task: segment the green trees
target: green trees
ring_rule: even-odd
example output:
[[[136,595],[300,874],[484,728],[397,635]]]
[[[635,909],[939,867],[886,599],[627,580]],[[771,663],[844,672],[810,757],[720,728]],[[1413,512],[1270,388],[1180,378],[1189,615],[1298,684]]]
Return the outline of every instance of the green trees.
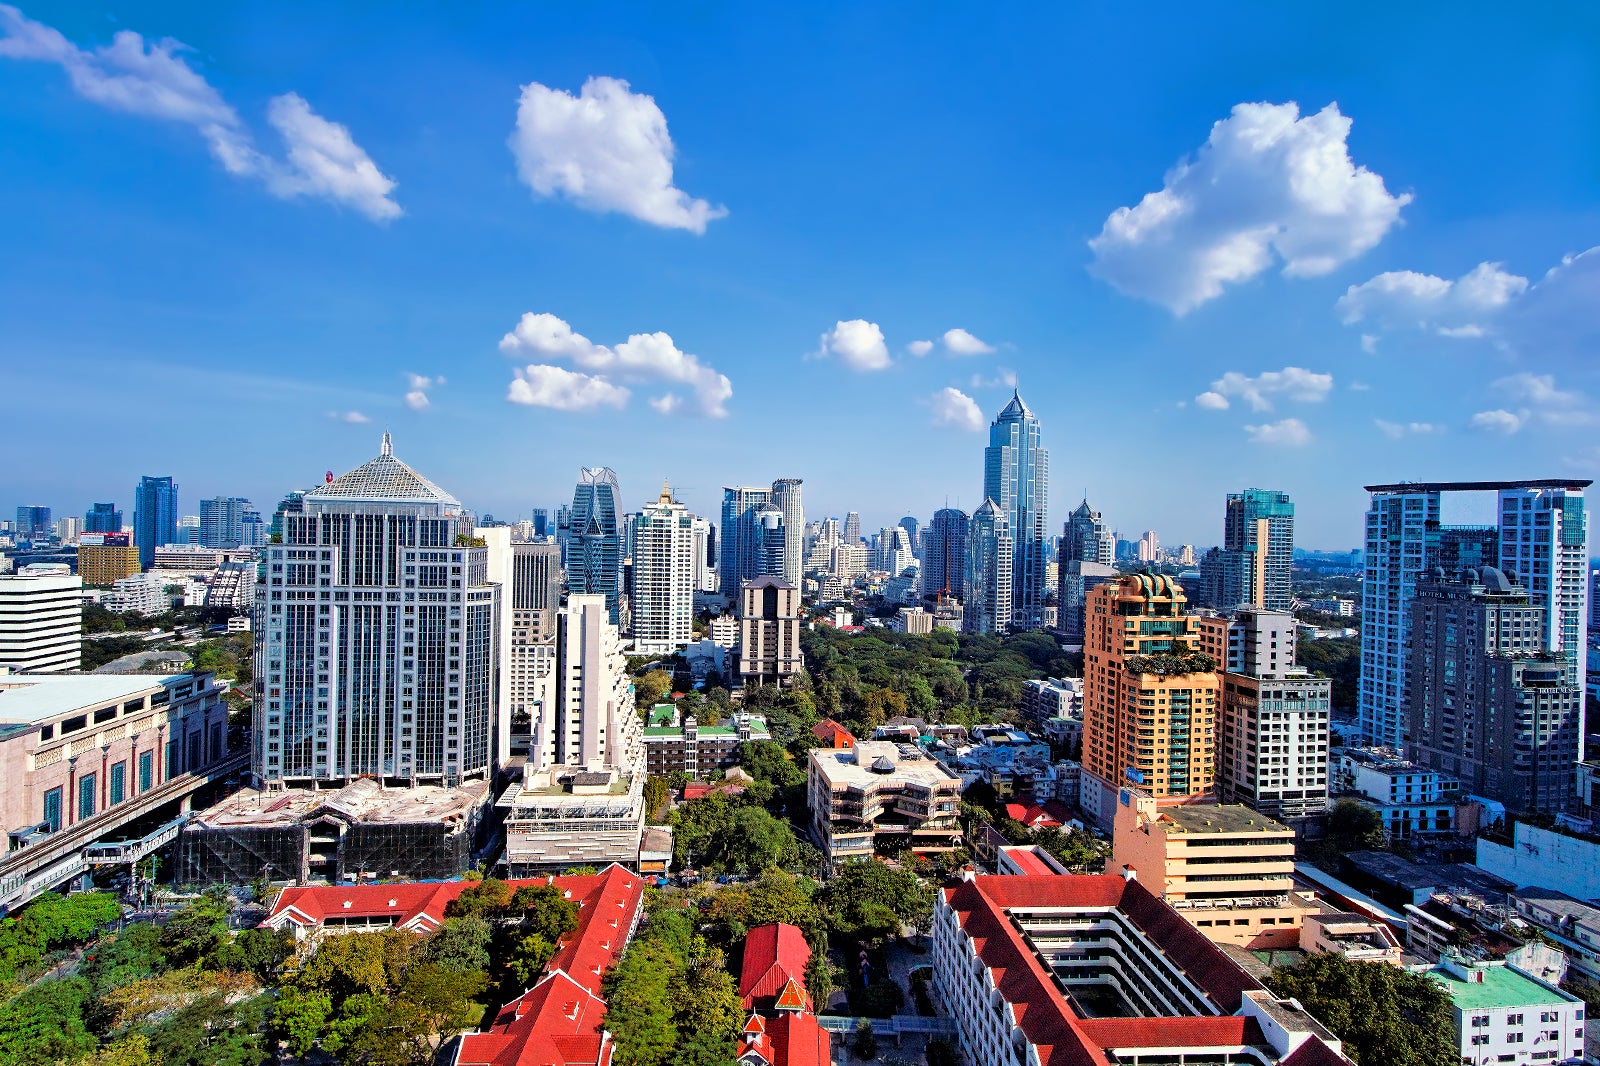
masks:
[[[97,1042],[86,1028],[83,1015],[85,1003],[91,993],[88,982],[80,978],[41,981],[0,1005],[0,1061],[13,1066],[48,1066],[77,1059],[95,1048]]]
[[[1455,1030],[1450,995],[1434,981],[1385,964],[1350,961],[1343,954],[1312,954],[1294,966],[1275,970],[1267,983],[1274,993],[1295,998],[1344,1042],[1345,1053],[1361,1066],[1453,1066],[1459,1060],[1452,1036]]]
[[[606,1025],[617,1041],[617,1061],[636,1066],[724,1066],[732,1060],[742,1019],[742,1002],[722,951],[706,944],[684,913],[660,902],[653,903],[644,927],[605,980]]]
[[[878,1046],[872,1023],[863,1020],[856,1029],[852,1038],[851,1051],[855,1057],[864,1061],[874,1060],[878,1054]]]
[[[714,792],[672,811],[670,820],[674,827],[675,864],[681,868],[699,866],[718,872],[752,874],[771,867],[789,868],[798,865],[802,858],[802,849],[792,829],[751,800],[744,797],[732,799],[722,792]]]
[[[1355,708],[1358,694],[1360,665],[1360,637],[1300,641],[1297,647],[1297,654],[1301,665],[1314,672],[1332,678],[1331,701],[1335,710],[1351,710]]]
[[[39,965],[48,952],[85,943],[103,926],[121,917],[121,909],[114,896],[106,893],[79,893],[69,896],[47,894],[34,901],[17,917],[0,920],[0,980],[8,980]]]
[[[902,926],[922,924],[931,916],[934,899],[934,890],[921,884],[911,871],[891,867],[876,858],[846,862],[824,889],[823,898],[831,928],[839,934],[870,944],[880,944],[900,932]]]
[[[1372,808],[1353,799],[1345,798],[1337,801],[1331,808],[1327,817],[1326,827],[1328,843],[1340,852],[1363,849],[1384,848],[1386,840],[1380,815]]]
[[[673,683],[673,675],[661,669],[653,669],[634,680],[635,698],[636,706],[643,713],[648,713],[649,709],[662,702],[671,694]]]

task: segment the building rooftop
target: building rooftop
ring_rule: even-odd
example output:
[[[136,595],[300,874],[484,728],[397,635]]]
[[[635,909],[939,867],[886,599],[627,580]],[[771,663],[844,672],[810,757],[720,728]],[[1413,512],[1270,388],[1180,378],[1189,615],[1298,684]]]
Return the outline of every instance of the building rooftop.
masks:
[[[1600,908],[1557,890],[1536,886],[1523,886],[1516,889],[1512,894],[1519,900],[1526,901],[1541,908],[1576,922],[1586,922],[1600,924]]]
[[[1429,971],[1429,975],[1446,989],[1457,1008],[1463,1011],[1470,1011],[1502,1008],[1564,1005],[1571,1001],[1559,993],[1507,965],[1475,965],[1471,972],[1481,975],[1481,981],[1466,981],[1442,966]]]
[[[0,725],[37,724],[74,710],[126,699],[163,687],[188,675],[159,673],[155,674],[0,674]]]
[[[393,456],[390,436],[386,431],[382,438],[381,454],[343,475],[315,488],[306,494],[306,502],[336,500],[379,500],[403,503],[437,504],[459,508],[460,501]]]
[[[429,785],[385,790],[376,780],[361,779],[338,789],[288,789],[268,791],[245,788],[197,815],[194,825],[214,829],[251,828],[293,824],[324,808],[360,822],[380,823],[454,822],[467,818],[486,798],[488,787],[485,782],[467,782],[453,789]]]
[[[1428,482],[1370,485],[1363,488],[1370,493],[1395,494],[1433,492],[1490,491],[1545,488],[1577,490],[1585,489],[1593,484],[1592,480],[1580,479],[1536,479],[1521,481]]]
[[[882,741],[858,741],[852,749],[812,749],[811,762],[823,776],[831,788],[844,787],[871,788],[890,778],[913,781],[927,786],[948,785],[959,786],[960,778],[913,745]]]
[[[1267,834],[1292,836],[1294,830],[1244,805],[1197,804],[1164,806],[1159,808],[1160,817],[1174,828],[1180,832],[1199,834]]]

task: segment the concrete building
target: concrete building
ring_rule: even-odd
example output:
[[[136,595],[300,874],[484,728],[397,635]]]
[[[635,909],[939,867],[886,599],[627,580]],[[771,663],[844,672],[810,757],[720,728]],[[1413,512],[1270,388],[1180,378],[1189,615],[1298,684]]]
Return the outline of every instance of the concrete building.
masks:
[[[1481,835],[1477,840],[1475,864],[1494,876],[1515,885],[1558,886],[1564,891],[1580,899],[1600,899],[1600,843],[1551,829],[1546,829],[1519,821],[1512,827],[1513,841],[1508,844]]]
[[[1309,954],[1340,954],[1353,961],[1382,963],[1397,966],[1401,965],[1405,948],[1388,925],[1357,913],[1314,910],[1303,915],[1298,948]]]
[[[740,591],[739,618],[738,672],[745,684],[789,683],[804,667],[800,643],[800,631],[803,621],[800,591],[778,578],[769,576],[746,581]]]
[[[1600,987],[1600,908],[1558,890],[1534,886],[1522,886],[1509,895],[1507,902],[1515,914],[1539,930],[1564,954],[1572,977],[1592,987]]]
[[[738,764],[740,745],[744,743],[772,740],[765,719],[758,715],[737,714],[717,725],[701,725],[693,715],[681,716],[673,704],[663,704],[651,709],[644,732],[647,773],[666,779],[679,772],[687,773],[691,778],[716,776]]]
[[[1136,556],[1138,563],[1152,564],[1160,560],[1159,537],[1155,530],[1147,530],[1141,536],[1137,543]]]
[[[781,511],[784,534],[783,560],[780,575],[787,583],[799,588],[802,583],[804,555],[804,531],[806,525],[802,497],[802,478],[781,478],[773,482],[769,502]]]
[[[1113,860],[1136,875],[1144,886],[1165,900],[1210,940],[1260,950],[1297,947],[1302,916],[1315,905],[1292,890],[1295,848],[1294,830],[1242,805],[1161,804],[1144,792],[1129,788],[1129,801],[1118,806],[1113,841]]]
[[[1448,992],[1454,1008],[1455,1034],[1462,1063],[1564,1063],[1584,1057],[1585,1006],[1582,1000],[1503,962],[1469,962],[1458,955],[1446,955],[1428,975]]]
[[[1109,566],[1115,562],[1115,549],[1114,536],[1105,523],[1101,513],[1091,508],[1085,497],[1063,526],[1063,532],[1058,547],[1058,564],[1063,568],[1071,561],[1088,562]]]
[[[246,544],[245,515],[254,512],[251,502],[243,497],[218,497],[200,500],[199,544],[204,547],[222,549],[234,549]]]
[[[80,544],[77,553],[77,571],[85,586],[112,586],[119,580],[141,573],[139,549],[130,543],[130,538],[120,534],[106,534],[107,539],[114,538],[122,543]]]
[[[1084,667],[1084,725],[1083,758],[1085,789],[1091,816],[1107,823],[1118,787],[1131,782],[1159,799],[1210,796],[1214,786],[1218,714],[1221,702],[1220,663],[1200,650],[1200,618],[1187,613],[1183,589],[1167,576],[1140,573],[1097,588],[1089,597]]]
[[[695,571],[694,518],[684,505],[675,501],[666,482],[656,502],[643,508],[636,523],[631,610],[635,653],[643,655],[667,655],[679,651],[693,639],[692,627]]]
[[[221,775],[239,770],[242,761],[228,748],[227,707],[210,671],[170,675],[140,674],[102,675],[0,674],[0,818],[11,835],[9,854],[0,857],[0,904],[12,908],[88,870],[98,860],[123,861],[122,853],[101,843],[135,821],[177,816],[195,791]]]
[[[907,848],[917,853],[950,852],[962,846],[958,813],[961,779],[913,745],[879,741],[858,741],[849,748],[820,748],[811,750],[808,767],[808,805],[810,809],[812,839],[830,863],[873,855],[876,848],[892,849]]]
[[[16,508],[16,519],[14,530],[18,537],[24,539],[47,539],[53,535],[52,509],[48,506],[36,505],[21,505]]]
[[[1403,743],[1405,723],[1403,700],[1409,684],[1407,669],[1410,646],[1411,605],[1418,576],[1425,572],[1438,545],[1440,495],[1436,486],[1368,486],[1372,496],[1366,519],[1365,575],[1362,587],[1362,661],[1358,705],[1360,726],[1369,743],[1399,748]]]
[[[1275,998],[1216,945],[1192,928],[1141,883],[1109,875],[1023,874],[967,877],[937,896],[933,926],[932,984],[945,1013],[955,1020],[962,1058],[975,1066],[1070,1066],[1093,1063],[1251,1064],[1255,1066],[1348,1066],[1339,1041],[1293,1001]]]
[[[987,499],[974,513],[968,526],[963,602],[963,626],[966,633],[999,635],[1009,632],[1015,613],[1012,602],[1016,582],[1011,571],[1016,555],[1010,521],[1004,510],[992,499]]]
[[[1041,627],[1045,595],[1045,541],[1047,533],[1048,481],[1048,452],[1042,445],[1040,423],[1015,390],[1012,399],[991,424],[989,444],[984,453],[984,496],[1004,515],[1013,550],[1011,573],[1010,617],[997,632],[1021,632]]]
[[[150,571],[118,579],[102,600],[102,605],[109,611],[120,614],[137,613],[149,616],[160,615],[171,609],[173,595],[167,592],[169,578],[161,571]]]
[[[1441,836],[1455,833],[1455,803],[1450,797],[1459,792],[1460,782],[1404,758],[1393,748],[1340,748],[1333,784],[1337,791],[1359,794],[1380,816],[1385,832],[1392,838]]]
[[[1057,718],[1082,720],[1083,710],[1084,684],[1082,678],[1047,678],[1040,680],[1030,680],[1023,683],[1022,703],[1020,709],[1023,719],[1041,729],[1048,720]]]
[[[65,564],[23,566],[14,574],[0,574],[0,668],[16,672],[57,672],[78,670],[81,660],[82,602],[82,582]]]
[[[933,614],[919,607],[901,607],[890,621],[890,629],[911,635],[930,635],[934,627],[934,618]]]
[[[1500,526],[1499,569],[1529,592],[1533,603],[1544,609],[1543,645],[1563,659],[1568,679],[1581,693],[1585,683],[1589,604],[1587,512],[1583,492],[1591,482],[1569,482],[1562,485],[1543,484],[1501,488],[1498,494]],[[1585,735],[1583,702],[1579,699],[1578,739]]]
[[[204,606],[223,609],[238,613],[248,613],[253,607],[258,572],[254,566],[240,562],[227,562],[216,570],[206,588],[204,595]]]
[[[1058,573],[1058,625],[1063,641],[1070,645],[1082,645],[1085,639],[1085,621],[1088,596],[1096,587],[1119,580],[1121,575],[1112,565],[1090,561],[1070,560],[1062,565]]]
[[[1584,694],[1564,656],[1550,644],[1545,607],[1532,601],[1529,592],[1493,566],[1447,574],[1439,567],[1418,580],[1412,610],[1408,711],[1409,749],[1418,762],[1461,781],[1468,792],[1502,802],[1513,811],[1561,811],[1570,804],[1576,767],[1582,756]]]
[[[1294,505],[1286,493],[1271,490],[1251,489],[1227,495],[1223,545],[1208,556],[1213,579],[1206,591],[1208,604],[1223,611],[1246,605],[1287,613],[1291,606],[1290,573],[1293,554]]]

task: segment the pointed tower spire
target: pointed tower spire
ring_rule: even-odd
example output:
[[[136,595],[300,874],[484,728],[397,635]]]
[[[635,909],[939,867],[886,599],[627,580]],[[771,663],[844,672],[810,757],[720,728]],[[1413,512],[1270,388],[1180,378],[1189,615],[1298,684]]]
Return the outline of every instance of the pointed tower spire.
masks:
[[[382,437],[381,446],[381,456],[392,456],[392,442],[390,432],[385,430]]]
[[[664,505],[672,503],[672,496],[668,479],[664,478],[662,489],[658,502],[659,504]]]

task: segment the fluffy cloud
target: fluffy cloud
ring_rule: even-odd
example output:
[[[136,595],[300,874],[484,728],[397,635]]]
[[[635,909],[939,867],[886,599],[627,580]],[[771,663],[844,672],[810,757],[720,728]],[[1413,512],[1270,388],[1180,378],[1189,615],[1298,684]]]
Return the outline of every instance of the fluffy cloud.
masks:
[[[1213,410],[1229,409],[1232,399],[1244,400],[1255,411],[1272,410],[1271,396],[1278,395],[1297,402],[1321,402],[1334,386],[1332,374],[1314,372],[1298,367],[1287,367],[1280,371],[1268,371],[1253,377],[1232,370],[1212,383],[1211,388],[1195,397],[1196,406]]]
[[[586,411],[601,407],[625,408],[631,394],[628,389],[614,384],[599,376],[592,376],[555,366],[534,364],[514,369],[514,378],[509,387],[507,398],[509,402],[569,411]]]
[[[588,78],[578,96],[534,82],[523,86],[510,146],[522,181],[540,196],[563,195],[584,208],[600,212],[618,212],[661,227],[685,229],[703,235],[708,222],[725,216],[727,209],[690,196],[673,185],[674,148],[664,114],[651,96],[632,92],[627,81],[601,76]]]
[[[954,328],[947,331],[941,339],[947,351],[955,355],[976,355],[993,353],[996,349],[964,329]]]
[[[1431,435],[1442,431],[1442,427],[1425,422],[1396,423],[1374,418],[1375,425],[1383,435],[1392,440],[1401,439],[1409,435],[1414,436]]]
[[[1477,413],[1469,420],[1469,426],[1478,431],[1498,433],[1508,435],[1518,432],[1524,425],[1528,415],[1527,411],[1513,412],[1501,408]]]
[[[190,125],[202,136],[213,156],[232,175],[260,180],[273,195],[286,199],[310,196],[349,206],[376,221],[388,221],[403,213],[389,195],[395,185],[354,142],[347,129],[316,114],[305,100],[292,92],[271,99],[267,119],[284,141],[286,156],[280,160],[259,152],[238,114],[211,85],[179,56],[186,46],[169,38],[148,42],[133,30],[116,32],[110,44],[88,50],[80,49],[53,28],[26,18],[16,7],[0,4],[0,57],[48,62],[62,66],[78,95],[110,110]]]
[[[930,353],[934,346],[934,342],[927,340],[915,340],[906,345],[906,350],[911,354],[919,358],[923,357]]]
[[[681,351],[666,332],[636,334],[614,347],[597,344],[573,330],[567,322],[549,313],[524,313],[514,330],[503,337],[498,347],[509,357],[565,359],[595,375],[544,376],[547,382],[570,382],[570,378],[579,378],[611,388],[607,402],[622,406],[630,392],[614,383],[683,385],[693,393],[693,411],[715,419],[727,415],[726,403],[733,393],[730,380],[692,355]],[[686,408],[680,398],[671,392],[652,401],[652,406],[664,414]],[[546,370],[560,369],[545,365]]]
[[[347,411],[331,411],[327,413],[329,418],[352,424],[365,424],[370,422],[370,418],[362,412],[355,410]]]
[[[816,357],[835,356],[854,371],[874,371],[889,368],[891,361],[882,331],[876,323],[858,319],[837,322],[833,329],[821,335]]]
[[[985,377],[980,374],[974,374],[970,380],[971,388],[1016,388],[1018,381],[1016,373],[1008,369],[1001,369],[994,377]]]
[[[982,430],[984,422],[982,414],[976,402],[970,397],[953,387],[947,387],[932,395],[930,402],[933,413],[932,424],[939,428],[951,428],[963,431],[977,432]]]
[[[1453,281],[1412,271],[1393,271],[1380,274],[1364,283],[1350,286],[1335,308],[1345,324],[1372,322],[1385,329],[1414,328],[1454,337],[1482,336],[1487,321],[1528,289],[1528,279],[1503,271],[1500,264],[1484,262],[1467,274]],[[1367,333],[1362,339],[1365,346],[1370,336],[1375,347],[1376,338]]]
[[[1268,446],[1291,447],[1299,447],[1307,445],[1313,439],[1310,431],[1299,419],[1287,418],[1277,422],[1254,425],[1248,425],[1244,427],[1249,435],[1251,443]]]
[[[444,376],[432,377],[408,373],[407,378],[409,387],[404,397],[405,404],[415,411],[423,411],[429,408],[430,404],[428,389],[445,384]]]
[[[131,30],[120,30],[109,44],[85,51],[43,23],[32,21],[11,5],[0,5],[0,57],[58,63],[82,98],[113,110],[194,126],[224,170],[241,178],[259,179],[276,198],[317,197],[351,207],[377,222],[400,217],[400,207],[388,194],[396,186],[355,143],[344,126],[326,120],[293,92],[277,96],[267,104],[267,120],[283,138],[285,159],[260,153],[240,117],[213,87],[178,55],[187,48],[170,38],[148,42]]]
[[[1090,245],[1095,257],[1090,270],[1126,294],[1150,300],[1180,315],[1222,294],[1225,286],[1255,278],[1281,259],[1286,277],[1320,276],[1376,245],[1396,222],[1410,195],[1390,196],[1380,175],[1353,163],[1346,144],[1352,122],[1333,105],[1302,118],[1296,104],[1243,103],[1234,107],[1231,116],[1214,124],[1208,139],[1194,158],[1180,161],[1166,176],[1162,189],[1146,194],[1137,205],[1114,210]]]

